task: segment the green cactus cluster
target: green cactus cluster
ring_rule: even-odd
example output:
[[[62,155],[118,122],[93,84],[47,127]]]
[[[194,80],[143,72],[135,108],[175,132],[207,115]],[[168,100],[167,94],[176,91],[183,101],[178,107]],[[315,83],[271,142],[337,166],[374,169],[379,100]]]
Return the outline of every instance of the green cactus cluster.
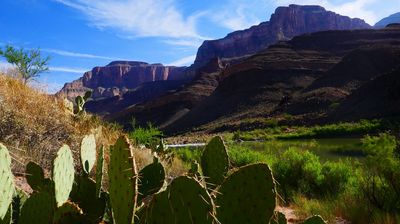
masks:
[[[267,164],[253,164],[231,170],[226,147],[220,137],[213,138],[203,151],[200,163],[194,162],[192,167],[188,174],[174,179],[166,186],[166,172],[156,153],[153,162],[138,172],[131,145],[126,137],[119,138],[115,144],[110,147],[110,159],[108,165],[108,193],[102,186],[104,170],[104,146],[99,147],[98,153],[94,136],[89,134],[82,140],[81,149],[82,175],[77,174],[74,169],[74,162],[70,148],[66,145],[61,147],[54,160],[51,178],[46,178],[41,167],[33,162],[28,163],[26,169],[26,178],[33,191],[30,197],[14,186],[14,178],[11,171],[11,158],[6,147],[0,143],[0,224],[21,223],[53,223],[57,224],[74,223],[154,224],[159,223],[227,223],[231,224],[244,223],[286,224],[287,220],[283,214],[275,210],[277,202],[276,186],[271,170]],[[308,218],[304,223],[326,223],[319,215]],[[95,181],[89,176],[95,166]]]
[[[91,91],[87,91],[84,95],[85,96],[78,96],[75,98],[74,113],[76,115],[81,115],[85,113],[85,111],[84,106],[88,99],[92,96],[92,92]]]

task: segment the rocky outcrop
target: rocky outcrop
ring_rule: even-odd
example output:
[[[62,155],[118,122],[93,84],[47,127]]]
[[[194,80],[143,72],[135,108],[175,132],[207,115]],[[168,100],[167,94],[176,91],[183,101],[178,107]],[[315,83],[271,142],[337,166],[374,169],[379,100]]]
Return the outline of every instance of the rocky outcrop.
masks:
[[[327,122],[334,119],[336,113],[335,108],[343,102],[348,102],[346,107],[341,109],[348,120],[363,118],[367,114],[368,118],[391,114],[400,114],[399,110],[388,104],[397,100],[381,100],[379,110],[372,110],[362,114],[359,110],[351,110],[352,103],[358,102],[368,109],[376,107],[367,107],[369,100],[364,97],[369,90],[372,94],[374,86],[384,89],[384,85],[388,85],[390,81],[379,81],[379,84],[372,84],[352,99],[353,94],[369,82],[394,69],[400,65],[400,29],[393,26],[389,29],[372,30],[330,31],[320,32],[298,36],[289,41],[276,44],[263,51],[258,53],[235,65],[231,66],[224,70],[222,77],[218,86],[212,94],[174,123],[166,127],[165,131],[172,133],[191,130],[227,130],[223,128],[247,118],[262,118],[279,116],[288,113],[297,117],[300,122]],[[397,87],[397,83],[389,93],[385,92],[378,96],[385,96],[391,94],[396,97],[398,92],[392,93]],[[394,108],[390,113],[383,113],[384,108]],[[374,103],[379,101],[379,98],[374,97]],[[348,98],[353,100],[343,101]]]
[[[282,40],[288,40],[298,35],[302,34],[328,30],[342,30],[365,29],[372,27],[360,19],[352,19],[348,17],[339,15],[330,11],[326,11],[323,7],[317,6],[307,6],[291,5],[288,7],[280,7],[276,9],[275,13],[271,16],[270,21],[262,23],[245,30],[233,32],[222,39],[206,41],[202,44],[198,51],[196,59],[194,63],[195,67],[199,67],[207,63],[210,59],[218,57],[221,58],[235,58],[253,54],[264,49],[270,45]]]
[[[56,94],[72,98],[84,94],[85,91],[92,90],[94,99],[103,98],[107,98],[122,95],[130,89],[134,89],[144,83],[150,82],[171,80],[172,81],[185,80],[190,79],[185,72],[186,67],[165,66],[161,64],[149,64],[144,62],[124,61],[115,61],[106,66],[93,68],[92,71],[86,72],[83,77],[70,83],[68,83]]]
[[[400,23],[400,12],[393,14],[381,20],[374,25],[375,28],[383,28],[390,24],[396,23]]]

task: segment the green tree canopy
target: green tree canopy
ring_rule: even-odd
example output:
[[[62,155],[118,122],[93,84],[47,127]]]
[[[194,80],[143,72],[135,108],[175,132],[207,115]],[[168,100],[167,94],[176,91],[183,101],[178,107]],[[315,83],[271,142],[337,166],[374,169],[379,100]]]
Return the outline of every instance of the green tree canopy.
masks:
[[[0,55],[4,57],[9,63],[15,66],[20,76],[25,84],[30,80],[35,78],[39,76],[43,72],[50,70],[47,65],[50,59],[49,57],[43,58],[39,49],[24,50],[23,48],[16,49],[12,46],[8,45],[4,49],[0,49]]]

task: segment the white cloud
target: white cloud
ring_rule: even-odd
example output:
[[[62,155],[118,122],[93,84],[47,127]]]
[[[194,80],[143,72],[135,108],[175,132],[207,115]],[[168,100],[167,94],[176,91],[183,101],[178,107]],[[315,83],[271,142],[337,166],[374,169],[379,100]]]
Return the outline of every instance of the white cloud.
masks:
[[[354,0],[348,1],[344,3],[334,3],[330,0],[275,0],[278,5],[299,4],[304,5],[319,5],[324,7],[328,10],[333,11],[339,14],[348,16],[354,18],[359,18],[363,19],[367,22],[372,25],[378,21],[378,17],[375,11],[371,9],[370,10],[369,6],[381,0]]]
[[[173,62],[167,64],[167,65],[172,66],[184,66],[191,65],[194,61],[196,57],[196,55],[190,55],[192,56],[188,56],[177,60]]]
[[[53,49],[47,49],[41,49],[41,51],[45,52],[52,53],[63,56],[71,57],[84,58],[98,59],[111,60],[129,60],[127,59],[118,58],[114,57],[102,56],[90,54],[74,52],[67,51],[63,50]]]
[[[180,46],[187,47],[192,47],[196,48],[200,46],[202,44],[203,40],[195,38],[192,38],[188,39],[171,39],[163,40],[162,42],[166,43],[170,45]]]
[[[213,21],[221,26],[229,29],[234,31],[239,30],[245,29],[258,24],[262,21],[267,20],[265,11],[268,5],[266,0],[255,0],[251,1],[245,0],[228,0],[222,7],[213,11],[209,13]]]
[[[100,29],[109,28],[113,28],[119,30],[125,35],[139,37],[156,37],[179,38],[195,38],[202,39],[201,35],[198,34],[196,28],[196,21],[203,13],[194,14],[185,18],[181,12],[175,6],[175,0],[54,0],[60,3],[78,10],[85,14],[92,25]]]
[[[76,73],[81,74],[85,73],[85,72],[90,70],[91,69],[79,68],[63,67],[49,67],[49,70],[52,72],[59,72]]]
[[[81,74],[85,73],[85,72],[90,70],[91,69],[80,68],[62,67],[55,66],[51,66],[50,68],[49,66],[49,71],[52,72],[59,72],[76,73]],[[15,67],[13,65],[9,63],[4,61],[0,61],[0,71],[1,69],[5,70],[10,69]]]

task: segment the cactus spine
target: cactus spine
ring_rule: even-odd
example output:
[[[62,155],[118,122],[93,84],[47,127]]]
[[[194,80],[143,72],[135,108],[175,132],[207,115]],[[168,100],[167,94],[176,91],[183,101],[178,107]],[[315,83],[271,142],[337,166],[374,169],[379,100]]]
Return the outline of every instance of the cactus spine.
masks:
[[[99,198],[101,193],[102,187],[103,176],[104,158],[104,146],[101,146],[99,152],[99,154],[96,169],[96,194]]]
[[[6,216],[8,212],[14,193],[14,177],[11,170],[11,158],[7,149],[4,145],[0,143],[0,220],[4,219]]]
[[[34,191],[38,191],[43,188],[43,187],[45,184],[45,179],[43,169],[37,164],[33,162],[29,162],[26,167],[26,177],[27,181],[30,186]]]
[[[84,170],[87,174],[89,174],[93,167],[96,161],[96,149],[95,136],[92,134],[84,137],[81,144],[81,154],[80,152],[81,158],[82,166]]]
[[[225,179],[221,186],[217,189],[218,193],[216,198],[217,212],[217,218],[222,223],[241,223],[268,224],[272,216],[273,216],[276,204],[276,194],[275,185],[271,170],[266,164],[253,164],[240,168]]]
[[[115,145],[111,147],[110,151],[109,178],[110,181],[109,186],[109,192],[112,209],[113,218],[115,224],[124,224],[133,222],[134,211],[136,207],[136,201],[138,192],[137,187],[137,176],[135,160],[134,160],[130,146],[126,137],[122,137],[117,140]]]
[[[53,170],[53,176],[55,196],[56,201],[58,207],[62,206],[68,199],[73,186],[74,178],[74,165],[73,160],[72,153],[70,149],[67,145],[63,145],[60,149],[57,154],[57,156],[54,161]]]
[[[138,191],[139,189],[138,202],[139,202],[144,198],[148,196],[158,192],[160,190],[164,183],[165,176],[165,172],[164,168],[160,162],[159,162],[157,157],[154,157],[154,159],[153,163],[143,168],[139,173],[139,186]]]
[[[156,194],[150,204],[143,213],[140,218],[140,223],[205,223],[213,223],[215,213],[213,203],[210,196],[205,188],[198,182],[194,179],[186,176],[182,176],[173,180],[166,190]]]
[[[205,177],[205,181],[207,182],[207,187],[213,189],[217,186],[222,183],[229,169],[229,161],[227,152],[225,146],[221,137],[217,136],[212,139],[206,146],[201,158],[201,165],[203,173]]]

